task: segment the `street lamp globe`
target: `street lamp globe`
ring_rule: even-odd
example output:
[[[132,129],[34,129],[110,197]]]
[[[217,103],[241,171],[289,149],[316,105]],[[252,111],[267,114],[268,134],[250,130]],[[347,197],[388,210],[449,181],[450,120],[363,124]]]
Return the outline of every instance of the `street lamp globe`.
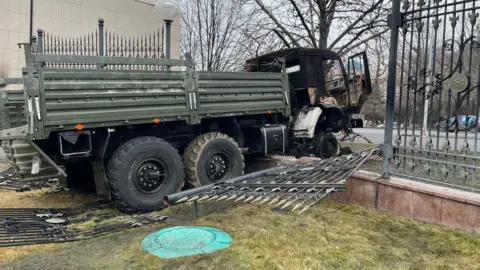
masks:
[[[175,1],[171,0],[157,0],[155,5],[154,10],[159,13],[162,18],[166,21],[172,21],[178,16],[180,12],[178,7]]]

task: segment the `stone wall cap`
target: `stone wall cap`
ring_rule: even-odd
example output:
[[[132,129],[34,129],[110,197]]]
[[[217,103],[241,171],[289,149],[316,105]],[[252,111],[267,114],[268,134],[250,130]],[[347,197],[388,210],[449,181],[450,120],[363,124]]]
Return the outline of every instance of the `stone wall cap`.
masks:
[[[480,194],[475,193],[431,184],[415,181],[410,180],[397,177],[392,177],[389,179],[380,179],[379,182],[384,185],[405,189],[442,198],[466,203],[478,206],[480,206]],[[353,174],[352,178],[363,179],[361,180],[376,182],[380,175],[380,174],[360,170]]]

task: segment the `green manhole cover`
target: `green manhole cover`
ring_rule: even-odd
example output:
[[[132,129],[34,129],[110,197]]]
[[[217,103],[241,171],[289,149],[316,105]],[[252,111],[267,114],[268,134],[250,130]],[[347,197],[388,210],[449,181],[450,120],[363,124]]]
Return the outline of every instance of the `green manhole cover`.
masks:
[[[210,227],[184,226],[176,227],[164,229],[147,235],[141,244],[142,248],[146,251],[161,258],[175,258],[206,253],[211,253],[221,249],[227,248],[231,244],[232,240],[231,236],[226,232]]]

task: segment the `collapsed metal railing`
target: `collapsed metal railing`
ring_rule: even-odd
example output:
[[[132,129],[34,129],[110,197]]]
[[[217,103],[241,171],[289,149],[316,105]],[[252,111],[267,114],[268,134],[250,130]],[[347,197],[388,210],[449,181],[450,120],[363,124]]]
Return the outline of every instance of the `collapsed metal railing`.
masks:
[[[356,142],[354,141],[358,138],[365,140],[367,143],[372,144],[373,142],[363,135],[362,135],[351,130],[346,132],[340,136],[337,136],[338,141],[345,141]]]
[[[50,188],[57,184],[57,180],[53,179],[31,182],[33,181],[27,182],[22,182],[18,176],[18,174],[11,168],[5,171],[0,172],[0,189],[9,190],[17,192],[22,192],[35,190],[45,188]]]
[[[282,166],[273,168],[234,178],[227,181],[185,191],[167,196],[163,199],[166,205],[180,204],[185,202],[228,201],[248,203],[255,203],[273,205],[282,209],[293,207],[291,212],[300,209],[300,215],[331,193],[346,190],[346,180],[371,156],[379,153],[379,147],[369,149],[344,156],[301,164]]]
[[[79,208],[48,209],[42,208],[4,209],[0,209],[0,247],[4,247],[69,242],[84,240],[106,235],[132,228],[164,221],[169,217],[144,214],[131,216],[118,216],[112,213],[92,214],[92,212],[99,210],[113,208],[113,204],[100,202],[92,204]],[[77,226],[89,221],[100,222],[103,220],[116,220],[121,220],[103,225],[99,225],[83,229]]]

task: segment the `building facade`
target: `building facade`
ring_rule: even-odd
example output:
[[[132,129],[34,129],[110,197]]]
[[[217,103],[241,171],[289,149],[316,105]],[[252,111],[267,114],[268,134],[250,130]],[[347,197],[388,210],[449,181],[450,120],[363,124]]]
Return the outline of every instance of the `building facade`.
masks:
[[[80,39],[84,36],[95,32],[98,27],[98,22],[100,18],[104,19],[105,29],[109,32],[119,36],[135,38],[145,36],[155,32],[160,32],[164,25],[163,19],[153,9],[152,5],[156,0],[34,0],[33,17],[33,32],[37,34],[37,29],[43,29],[47,35],[69,39]],[[30,0],[2,0],[0,6],[0,77],[21,77],[21,69],[25,64],[23,49],[18,48],[18,43],[29,42],[30,33]],[[180,50],[180,16],[172,23],[171,50],[171,58],[178,58]]]

